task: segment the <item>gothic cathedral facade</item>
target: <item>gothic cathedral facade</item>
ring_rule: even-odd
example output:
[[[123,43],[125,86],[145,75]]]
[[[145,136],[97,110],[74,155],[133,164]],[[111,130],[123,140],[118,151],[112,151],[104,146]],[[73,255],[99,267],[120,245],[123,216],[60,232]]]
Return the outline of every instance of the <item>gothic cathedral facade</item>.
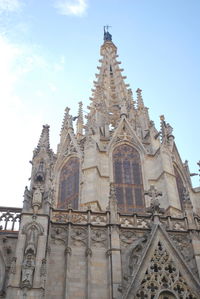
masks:
[[[30,187],[25,187],[23,209],[0,207],[0,298],[12,299],[17,298],[76,299],[179,299],[200,299],[200,188],[193,188],[187,162],[182,162],[174,140],[173,129],[165,120],[164,116],[160,117],[161,127],[158,131],[149,117],[148,110],[144,104],[141,90],[137,89],[137,99],[133,101],[133,94],[122,73],[116,47],[109,32],[105,30],[99,69],[94,86],[85,122],[81,101],[77,117],[72,117],[70,109],[66,108],[60,136],[60,141],[56,154],[51,150],[49,142],[49,126],[44,124],[38,145],[33,153],[31,180]]]

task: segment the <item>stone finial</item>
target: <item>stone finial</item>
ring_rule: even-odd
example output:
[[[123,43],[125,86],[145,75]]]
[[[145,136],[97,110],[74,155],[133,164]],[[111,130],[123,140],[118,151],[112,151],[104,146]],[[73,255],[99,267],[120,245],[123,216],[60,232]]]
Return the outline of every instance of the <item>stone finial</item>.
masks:
[[[37,147],[34,151],[34,156],[35,156],[39,153],[41,149],[46,149],[44,150],[48,151],[50,150],[49,135],[49,130],[50,126],[48,125],[43,125],[43,127],[39,140]]]
[[[71,108],[67,107],[65,108],[65,112],[63,121],[61,131],[61,135],[63,131],[69,129],[69,128],[73,129],[73,119],[72,115],[69,114],[70,109]]]
[[[51,148],[50,147],[49,140],[49,130],[50,126],[46,124],[47,125],[43,125],[43,127],[41,135],[39,140],[38,147],[43,147],[47,149]]]
[[[172,139],[173,141],[174,137],[172,134],[173,130],[173,129],[170,124],[165,122],[165,118],[164,115],[161,115],[160,118],[161,123],[161,127],[162,143],[164,143],[168,142]]]
[[[157,190],[154,185],[151,185],[149,190],[144,192],[144,194],[149,196],[151,199],[150,209],[149,207],[147,210],[147,212],[149,212],[153,214],[160,214],[164,213],[164,209],[161,209],[160,207],[160,203],[158,199],[159,196],[162,196],[162,192],[158,191]]]
[[[80,100],[79,104],[78,115],[77,122],[76,127],[77,125],[77,134],[78,136],[82,136],[83,134],[83,125],[84,127],[83,118],[83,104]]]
[[[139,109],[143,109],[144,108],[144,104],[142,96],[142,90],[138,88],[136,91],[137,95],[137,108]]]

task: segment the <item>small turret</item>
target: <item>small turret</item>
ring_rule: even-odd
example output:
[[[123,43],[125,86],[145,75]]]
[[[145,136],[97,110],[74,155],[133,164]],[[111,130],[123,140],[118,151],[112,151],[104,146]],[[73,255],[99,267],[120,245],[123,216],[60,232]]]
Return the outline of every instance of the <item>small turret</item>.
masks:
[[[31,181],[30,188],[30,192],[26,187],[25,192],[25,204],[29,199],[29,203],[31,202],[35,215],[39,209],[43,208],[43,212],[48,212],[49,206],[45,203],[50,203],[48,197],[49,192],[50,194],[50,188],[52,176],[52,171],[54,163],[54,152],[50,149],[49,134],[49,125],[43,125],[43,128],[39,140],[37,147],[33,153],[33,158],[31,162],[32,166]]]

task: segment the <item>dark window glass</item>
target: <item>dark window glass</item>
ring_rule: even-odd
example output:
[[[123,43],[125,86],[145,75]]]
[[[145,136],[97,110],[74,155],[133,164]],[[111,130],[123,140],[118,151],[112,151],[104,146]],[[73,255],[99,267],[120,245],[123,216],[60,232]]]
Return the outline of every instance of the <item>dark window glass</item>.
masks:
[[[115,164],[115,174],[116,182],[119,183],[122,181],[122,163],[120,161],[116,161]]]
[[[143,195],[144,193],[143,188],[140,157],[136,149],[128,145],[121,145],[114,149],[113,156],[114,179],[114,183],[116,190],[116,195],[119,209],[121,212],[130,213],[134,211],[141,211],[144,207],[144,199]]]
[[[124,201],[123,200],[123,188],[121,187],[116,187],[116,195],[118,202],[119,205],[123,205]]]
[[[133,176],[134,184],[138,185],[141,184],[140,175],[141,175],[140,170],[140,165],[137,163],[132,163],[133,172]]]
[[[133,196],[132,192],[132,188],[130,187],[126,188],[125,189],[126,204],[128,206],[132,206]]]
[[[59,187],[59,191],[58,208],[65,209],[67,208],[69,204],[71,204],[73,209],[78,209],[79,188],[79,159],[74,157],[75,158],[70,158],[64,166],[62,170],[61,170]]]
[[[138,207],[142,207],[143,206],[142,202],[143,204],[142,199],[142,195],[141,188],[135,188],[135,198],[136,206]]]

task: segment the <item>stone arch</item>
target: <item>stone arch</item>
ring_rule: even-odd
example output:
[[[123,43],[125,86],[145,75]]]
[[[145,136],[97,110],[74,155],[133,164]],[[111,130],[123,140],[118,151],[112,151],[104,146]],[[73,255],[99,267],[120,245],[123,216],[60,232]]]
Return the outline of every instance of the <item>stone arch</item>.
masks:
[[[80,162],[78,157],[74,156],[71,156],[66,162],[61,169],[60,174],[59,181],[58,202],[57,207],[63,209],[67,209],[67,208],[70,203],[73,209],[78,209],[79,195],[79,187],[80,167]]]
[[[29,222],[24,225],[22,229],[22,233],[25,234],[27,234],[28,231],[32,229],[36,229],[38,231],[39,235],[42,235],[44,231],[44,229],[40,223],[33,221],[31,222]]]
[[[25,224],[22,229],[22,233],[26,235],[25,250],[25,255],[29,253],[35,256],[37,251],[37,249],[38,239],[40,235],[43,235],[44,230],[41,224],[38,223],[34,221]]]
[[[144,192],[142,174],[142,169],[140,155],[136,148],[126,143],[122,143],[114,148],[112,153],[113,169],[113,179],[116,192],[117,201],[119,210],[123,213],[131,213],[135,211],[143,211],[145,206],[144,199]]]
[[[161,290],[158,295],[156,299],[158,298],[159,299],[177,299],[176,293],[175,295],[174,292],[170,290]]]

